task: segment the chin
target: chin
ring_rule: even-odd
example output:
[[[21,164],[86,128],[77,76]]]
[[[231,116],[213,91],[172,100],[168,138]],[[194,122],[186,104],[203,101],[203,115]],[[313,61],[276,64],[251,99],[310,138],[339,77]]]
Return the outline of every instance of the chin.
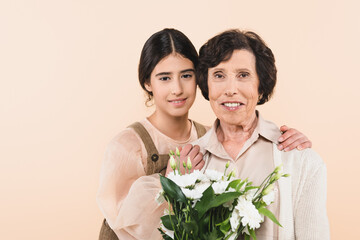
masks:
[[[184,108],[184,110],[178,111],[174,111],[170,112],[170,115],[174,117],[182,117],[186,115],[187,113],[188,115],[188,110],[187,112]]]
[[[241,122],[239,116],[235,115],[230,115],[228,116],[224,116],[226,117],[222,116],[221,118],[217,117],[220,119],[220,122],[230,125],[241,125]]]

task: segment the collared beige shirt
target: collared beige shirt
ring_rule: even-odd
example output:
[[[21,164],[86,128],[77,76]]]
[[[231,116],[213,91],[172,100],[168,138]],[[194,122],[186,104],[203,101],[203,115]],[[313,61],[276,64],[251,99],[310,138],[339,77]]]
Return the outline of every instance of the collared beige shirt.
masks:
[[[257,112],[258,118],[257,126],[249,139],[245,143],[234,160],[232,159],[219,141],[217,136],[216,131],[219,126],[219,120],[217,119],[208,133],[194,143],[199,145],[203,154],[207,169],[213,169],[223,171],[226,163],[230,161],[229,171],[234,169],[238,177],[242,179],[248,178],[255,186],[259,186],[268,175],[275,169],[273,157],[273,143],[278,144],[277,139],[280,137],[281,133],[279,129],[274,123],[264,120]],[[266,217],[260,228],[256,232],[257,238],[264,240],[277,239],[278,235],[278,226]],[[274,191],[275,193],[275,199],[274,203],[268,206],[268,209],[273,212],[278,220],[279,214],[279,198],[278,187],[276,183]]]

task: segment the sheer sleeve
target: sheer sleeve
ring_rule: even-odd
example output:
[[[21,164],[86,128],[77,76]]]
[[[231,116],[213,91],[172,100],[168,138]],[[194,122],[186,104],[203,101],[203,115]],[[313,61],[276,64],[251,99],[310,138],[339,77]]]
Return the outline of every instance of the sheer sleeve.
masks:
[[[160,239],[161,237],[157,230],[164,207],[158,206],[155,200],[156,195],[160,189],[159,178],[157,174],[145,176],[144,163],[147,156],[142,142],[132,129],[126,129],[111,141],[106,152],[100,176],[100,184],[97,199],[99,206],[109,225],[115,232],[120,239]]]

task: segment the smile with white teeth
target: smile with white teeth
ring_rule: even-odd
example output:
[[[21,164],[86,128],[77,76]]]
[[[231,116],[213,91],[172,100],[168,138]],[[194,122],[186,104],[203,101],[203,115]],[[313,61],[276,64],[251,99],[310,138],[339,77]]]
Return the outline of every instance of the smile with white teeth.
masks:
[[[172,101],[170,102],[176,103],[180,103],[184,101],[185,100],[180,100],[178,101]]]
[[[241,103],[237,103],[231,102],[233,103],[223,103],[224,106],[229,107],[237,107],[241,105]]]

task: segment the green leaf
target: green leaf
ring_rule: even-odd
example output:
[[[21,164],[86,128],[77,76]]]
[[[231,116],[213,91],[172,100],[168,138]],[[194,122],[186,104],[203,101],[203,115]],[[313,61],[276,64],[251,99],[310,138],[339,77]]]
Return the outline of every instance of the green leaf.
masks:
[[[236,190],[237,192],[240,191],[241,187],[247,182],[245,181],[240,180],[242,179],[236,179],[229,183],[228,187],[230,187]]]
[[[178,222],[175,216],[176,215],[166,215],[161,217],[161,220],[164,226],[165,227],[170,230],[174,230],[173,227],[173,226],[177,225]]]
[[[278,222],[278,221],[274,215],[271,211],[264,207],[262,207],[258,209],[259,213],[264,215],[268,217],[270,219],[275,223],[281,227],[283,226]]]
[[[189,222],[182,222],[182,225],[187,233],[193,238],[191,239],[196,239],[196,238],[198,235],[198,225],[196,221],[191,221]]]
[[[187,203],[186,197],[185,196],[181,190],[181,188],[171,180],[163,176],[160,176],[160,181],[163,189],[166,194],[174,200],[182,202]]]
[[[245,233],[244,240],[250,240],[250,236],[246,234]]]
[[[254,240],[256,240],[257,239],[255,234],[255,230],[254,229],[250,229],[248,228],[250,235],[253,239]]]
[[[211,186],[204,191],[203,196],[200,201],[196,204],[195,208],[198,212],[200,218],[210,209],[221,205],[238,197],[242,195],[241,193],[237,192],[232,192],[224,193],[216,196]]]
[[[245,192],[246,192],[252,189],[257,189],[260,187],[256,186],[249,186],[245,188]]]
[[[217,225],[220,225],[220,231],[226,235],[230,229],[231,227],[230,222],[230,218],[227,218],[227,219],[219,224]]]
[[[205,238],[203,239],[210,240],[217,240],[217,232],[215,228],[213,231],[209,233],[204,236]]]

